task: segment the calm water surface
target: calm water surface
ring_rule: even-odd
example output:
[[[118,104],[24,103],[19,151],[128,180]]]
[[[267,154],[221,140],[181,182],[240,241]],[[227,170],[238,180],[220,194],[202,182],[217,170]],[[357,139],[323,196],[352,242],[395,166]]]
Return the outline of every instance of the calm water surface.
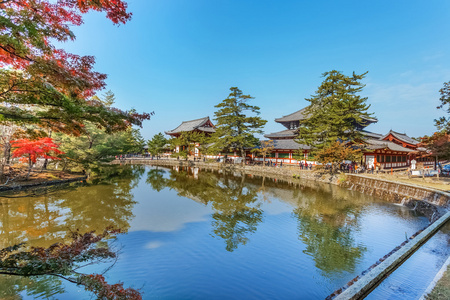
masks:
[[[75,186],[63,189],[30,191],[0,197],[0,248],[26,241],[31,245],[46,246],[66,240],[67,231],[78,229],[83,232],[94,230],[101,231],[110,224],[125,230],[111,245],[120,248],[119,260],[107,274],[109,283],[121,281],[127,286],[142,288],[144,299],[322,299],[360,273],[403,241],[408,236],[428,225],[428,220],[410,209],[385,202],[373,197],[333,186],[304,181],[287,182],[239,174],[222,174],[194,169],[175,170],[143,166],[120,169],[120,175],[101,182]],[[372,293],[368,299],[414,299],[419,297],[449,254],[449,226],[443,229]],[[0,275],[0,299],[90,299],[91,295],[74,285],[52,278],[14,278]],[[100,272],[108,266],[95,266],[83,270],[87,272]]]

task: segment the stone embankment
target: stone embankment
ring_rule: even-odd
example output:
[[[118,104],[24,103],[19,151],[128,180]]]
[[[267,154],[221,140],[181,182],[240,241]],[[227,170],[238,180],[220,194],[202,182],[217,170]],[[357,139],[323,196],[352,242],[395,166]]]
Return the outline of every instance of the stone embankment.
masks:
[[[375,195],[385,200],[392,202],[397,203],[416,209],[424,214],[433,222],[446,213],[450,207],[450,193],[422,186],[368,177],[363,175],[349,174],[346,179],[341,185],[347,188],[365,193],[371,195]]]

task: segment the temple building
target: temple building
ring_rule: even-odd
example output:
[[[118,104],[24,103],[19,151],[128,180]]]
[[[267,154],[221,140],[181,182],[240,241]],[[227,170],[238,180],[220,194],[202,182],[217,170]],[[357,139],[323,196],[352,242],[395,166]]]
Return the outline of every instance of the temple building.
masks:
[[[182,122],[179,126],[172,130],[164,132],[164,133],[173,137],[177,138],[184,132],[198,132],[205,133],[205,135],[210,135],[215,133],[215,127],[208,116],[203,118],[187,121]],[[189,155],[199,156],[200,152],[198,147],[201,146],[196,142],[193,148],[193,152],[189,153]],[[186,149],[180,149],[180,146],[176,146],[175,152],[179,153],[181,151]]]
[[[390,130],[387,134],[383,135],[377,134],[372,134],[366,137],[365,141],[366,145],[363,152],[364,158],[364,163],[370,167],[373,165],[377,165],[382,169],[392,169],[410,166],[413,159],[425,166],[434,164],[434,159],[431,157],[417,157],[417,152],[425,152],[426,149],[419,147],[419,142],[414,140],[405,134],[400,133]]]
[[[419,143],[405,134],[399,133],[391,130],[386,135],[370,132],[364,129],[367,126],[378,121],[376,118],[364,118],[363,124],[356,124],[357,128],[365,137],[362,145],[363,153],[363,159],[360,163],[367,167],[371,167],[377,165],[381,168],[393,168],[408,167],[414,158],[425,165],[434,164],[431,158],[416,158],[417,151],[421,151],[425,150],[418,147]],[[311,158],[307,158],[310,151],[309,146],[296,143],[294,139],[298,136],[298,130],[301,121],[307,117],[304,108],[291,114],[275,119],[275,122],[282,124],[286,129],[274,133],[266,134],[265,138],[273,140],[275,148],[268,159],[272,159],[276,162],[282,162],[288,164],[297,164],[301,161],[314,164],[317,163]],[[262,160],[262,158],[252,158],[256,160]]]
[[[305,112],[306,108],[304,108],[288,115],[275,119],[275,122],[282,124],[286,129],[281,131],[264,135],[267,139],[273,140],[274,144],[274,150],[271,156],[276,162],[282,162],[288,164],[297,164],[301,161],[311,164],[317,163],[313,159],[309,159],[308,155],[310,151],[310,147],[306,145],[302,145],[295,142],[294,140],[298,135],[298,130],[301,121],[307,118],[307,116]],[[376,118],[364,118],[364,124],[358,124],[357,126],[360,131],[367,132],[363,129],[372,123],[378,122]],[[256,160],[260,160],[258,157]]]

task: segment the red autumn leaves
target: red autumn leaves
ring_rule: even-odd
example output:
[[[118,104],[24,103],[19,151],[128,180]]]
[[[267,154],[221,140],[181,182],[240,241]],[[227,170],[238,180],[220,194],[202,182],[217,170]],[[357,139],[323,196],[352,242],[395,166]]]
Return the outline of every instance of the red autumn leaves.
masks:
[[[28,162],[30,167],[35,164],[38,158],[54,159],[58,160],[61,159],[56,156],[65,153],[58,149],[59,145],[53,142],[52,138],[46,137],[35,140],[21,139],[12,141],[11,144],[12,148],[16,148],[13,151],[13,157],[17,158],[18,156],[23,161]]]

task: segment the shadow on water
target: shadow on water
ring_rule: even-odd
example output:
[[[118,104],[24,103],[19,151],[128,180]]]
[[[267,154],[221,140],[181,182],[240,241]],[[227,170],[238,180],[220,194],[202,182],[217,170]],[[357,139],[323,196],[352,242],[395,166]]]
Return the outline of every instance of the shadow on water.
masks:
[[[66,292],[60,279],[52,276],[46,276],[38,277],[36,276],[24,278],[25,277],[12,276],[8,276],[4,275],[0,277],[0,299],[20,299],[19,295],[24,292],[28,295],[36,299],[57,299],[56,295]]]
[[[238,178],[226,173],[221,175],[217,173],[199,172],[194,171],[191,175],[191,169],[187,169],[171,170],[169,178],[164,178],[165,171],[158,169],[150,169],[147,175],[147,183],[151,185],[153,189],[159,191],[165,188],[169,188],[177,191],[179,196],[187,197],[206,205],[211,204],[214,211],[212,218],[213,235],[224,240],[226,244],[226,250],[232,252],[237,249],[240,244],[245,245],[249,239],[248,235],[256,232],[258,224],[262,221],[263,212],[258,203],[257,189],[254,187],[247,187],[245,175]]]

